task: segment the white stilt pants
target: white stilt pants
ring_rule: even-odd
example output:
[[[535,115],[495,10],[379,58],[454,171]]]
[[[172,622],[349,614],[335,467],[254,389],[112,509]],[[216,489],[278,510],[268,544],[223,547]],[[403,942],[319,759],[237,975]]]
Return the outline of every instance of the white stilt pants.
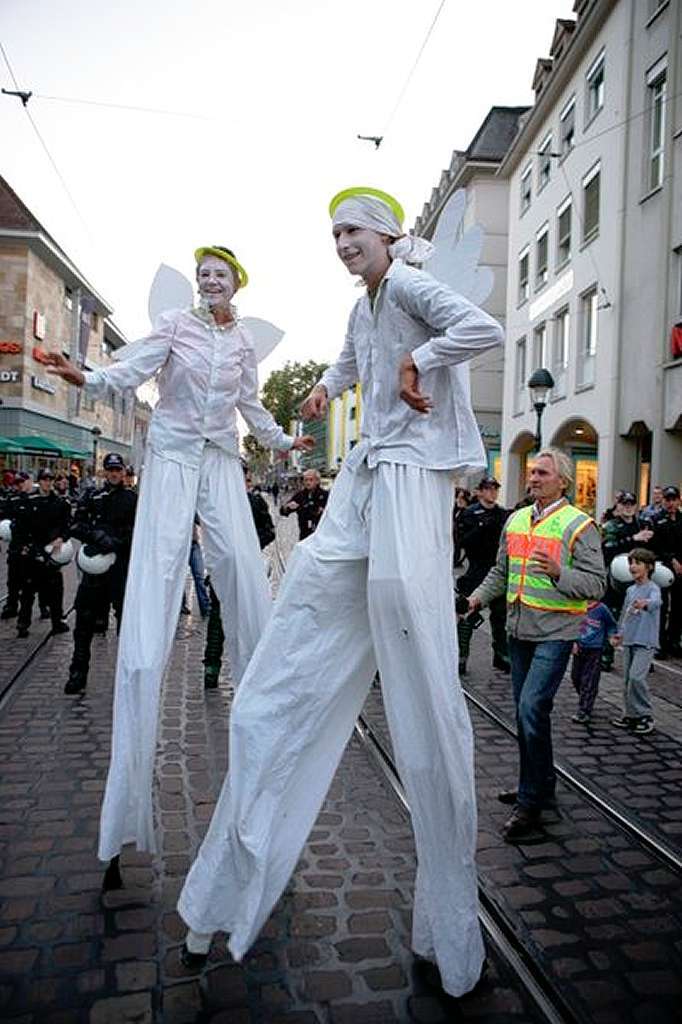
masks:
[[[317,533],[296,547],[273,613],[235,697],[230,724],[230,767],[206,838],[181,893],[177,909],[194,932],[228,931],[231,954],[239,961],[250,947],[288,881],[319,810],[378,667],[398,768],[410,802],[418,859],[412,941],[414,951],[438,962],[446,990],[456,996],[474,987],[482,968],[483,948],[477,916],[477,887],[475,865],[476,819],[471,726],[458,679],[455,623],[451,577],[451,514],[453,487],[450,473],[384,463],[371,470],[363,463],[341,470]]]
[[[152,790],[161,686],[179,616],[188,562],[194,516],[197,511],[202,527],[205,556],[213,587],[221,603],[222,620],[234,681],[239,681],[263,630],[273,604],[245,487],[240,460],[215,447],[207,445],[198,469],[146,453],[134,531],[119,643],[115,685],[111,758],[101,815],[99,857],[106,861],[118,853],[124,843],[135,842],[139,850],[155,851],[152,805]]]

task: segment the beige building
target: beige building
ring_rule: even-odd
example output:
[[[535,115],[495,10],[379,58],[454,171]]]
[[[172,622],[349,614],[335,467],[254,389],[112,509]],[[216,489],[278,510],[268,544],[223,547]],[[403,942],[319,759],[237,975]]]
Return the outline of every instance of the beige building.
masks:
[[[443,171],[439,182],[415,223],[414,233],[432,239],[443,208],[454,192],[462,188],[467,198],[462,226],[463,232],[477,223],[483,229],[484,237],[479,266],[492,270],[494,282],[492,291],[482,307],[504,326],[506,314],[507,268],[508,182],[497,175],[497,171],[517,132],[520,119],[529,108],[495,106],[490,110],[467,149],[453,152],[449,168]],[[472,405],[488,456],[488,471],[499,479],[502,471],[501,440],[504,365],[504,353],[493,349],[470,362]]]
[[[97,453],[98,463],[106,452],[116,450],[138,467],[151,410],[134,396],[112,396],[107,403],[94,403],[56,377],[47,374],[44,357],[45,350],[59,350],[87,369],[110,363],[112,352],[127,342],[111,319],[112,308],[94,289],[8,185],[0,178],[0,425],[0,464],[33,469],[45,464],[65,470],[76,464],[82,473]]]
[[[682,359],[673,357],[671,331],[682,315],[682,75],[679,50],[682,31],[682,0],[575,0],[576,20],[558,20],[548,57],[538,60],[534,78],[535,101],[499,170],[509,185],[509,233],[503,433],[503,502],[511,505],[523,494],[527,455],[533,450],[536,419],[526,383],[539,366],[550,370],[555,384],[542,416],[542,442],[566,446],[573,455],[577,475],[576,502],[587,510],[601,512],[611,503],[615,489],[632,489],[645,503],[653,483],[679,483],[682,479]]]

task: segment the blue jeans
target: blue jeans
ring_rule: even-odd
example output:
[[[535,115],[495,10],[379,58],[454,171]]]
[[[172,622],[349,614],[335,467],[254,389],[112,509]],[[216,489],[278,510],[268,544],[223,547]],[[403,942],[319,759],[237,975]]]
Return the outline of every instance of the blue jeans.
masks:
[[[516,713],[520,762],[517,804],[528,809],[538,810],[553,799],[556,783],[553,761],[551,730],[551,715],[554,697],[563,678],[571,652],[573,641],[559,640],[534,642],[508,637],[511,673]]]
[[[204,567],[202,550],[200,544],[193,540],[191,545],[189,561],[190,568],[193,578],[201,615],[208,616],[210,609],[210,598],[204,582],[205,571]]]

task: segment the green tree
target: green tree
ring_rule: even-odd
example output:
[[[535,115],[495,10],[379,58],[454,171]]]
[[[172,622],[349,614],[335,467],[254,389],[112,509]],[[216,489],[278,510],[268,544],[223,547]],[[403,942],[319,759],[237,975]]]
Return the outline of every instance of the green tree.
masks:
[[[242,444],[244,454],[249,470],[256,478],[261,479],[264,477],[270,462],[270,451],[259,443],[255,436],[251,434],[248,434],[243,437]]]
[[[289,431],[291,420],[297,418],[300,405],[329,364],[309,360],[307,363],[287,362],[281,370],[273,370],[263,386],[261,396],[263,404],[272,414],[277,422],[287,431]]]

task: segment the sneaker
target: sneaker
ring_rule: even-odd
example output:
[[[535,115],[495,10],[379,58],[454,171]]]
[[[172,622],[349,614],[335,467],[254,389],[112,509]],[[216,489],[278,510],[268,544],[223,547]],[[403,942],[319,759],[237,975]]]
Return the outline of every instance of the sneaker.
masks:
[[[579,711],[570,718],[575,723],[583,725],[589,725],[591,720],[591,716],[585,712]]]
[[[633,721],[630,731],[634,734],[643,735],[651,733],[654,729],[653,719],[647,717],[643,717]]]
[[[612,719],[610,724],[618,728],[625,729],[631,729],[633,722],[637,720],[626,716],[621,716],[620,718],[616,718]]]

